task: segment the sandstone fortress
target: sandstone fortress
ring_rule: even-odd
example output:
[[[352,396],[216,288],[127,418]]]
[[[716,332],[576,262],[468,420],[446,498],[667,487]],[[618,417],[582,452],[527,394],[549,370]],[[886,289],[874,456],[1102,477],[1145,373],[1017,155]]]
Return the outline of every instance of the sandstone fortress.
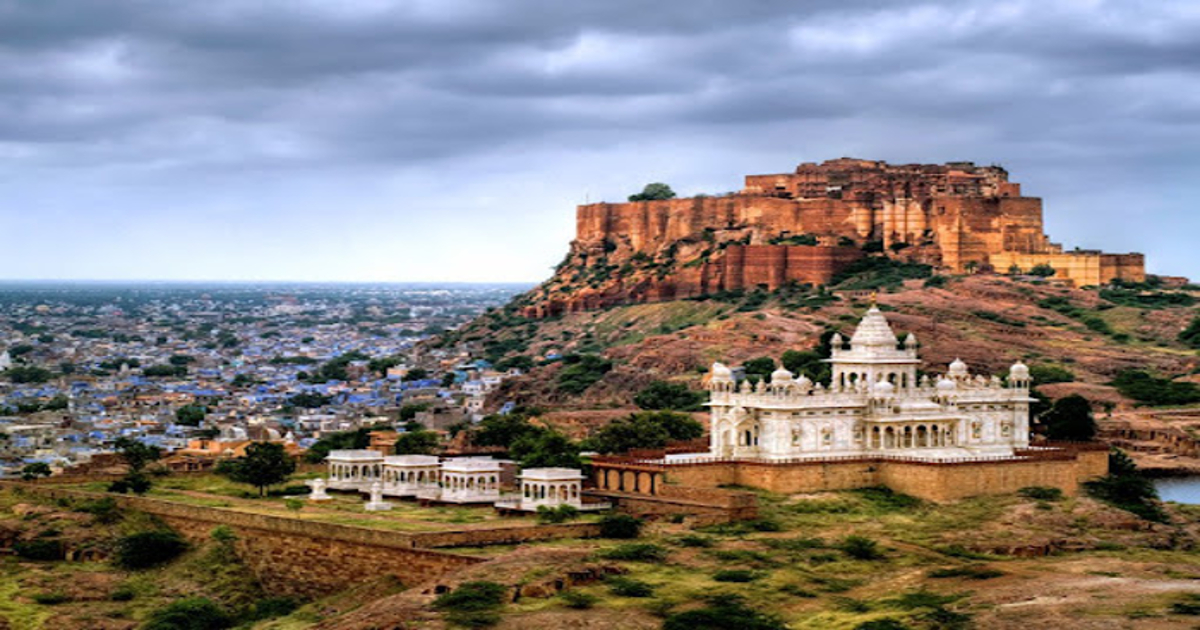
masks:
[[[1117,279],[1139,282],[1145,279],[1143,254],[1112,254],[1095,251],[1066,251],[1044,234],[1041,198],[1023,196],[1020,184],[1010,181],[1004,168],[957,161],[941,165],[892,165],[882,161],[844,158],[800,165],[791,173],[747,176],[742,191],[722,196],[619,203],[596,203],[577,207],[577,235],[554,277],[537,290],[525,314],[536,317],[621,304],[687,298],[723,291],[775,289],[788,283],[824,284],[871,249],[894,259],[927,264],[949,273],[1028,271],[1041,264],[1055,268],[1055,277],[1079,286],[1098,285]]]

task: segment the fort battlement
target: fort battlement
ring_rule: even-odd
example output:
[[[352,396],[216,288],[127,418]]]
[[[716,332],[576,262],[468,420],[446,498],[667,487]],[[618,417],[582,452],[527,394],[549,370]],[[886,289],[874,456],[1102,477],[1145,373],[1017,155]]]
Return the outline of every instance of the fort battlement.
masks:
[[[891,165],[881,161],[842,158],[817,164],[802,164],[790,173],[746,176],[743,190],[725,196],[581,205],[577,209],[576,236],[569,253],[552,279],[537,291],[527,316],[543,316],[622,304],[687,298],[723,291],[775,289],[787,283],[827,284],[871,247],[897,259],[928,264],[952,274],[991,269],[1003,273],[1048,265],[1057,270],[1054,277],[1080,286],[1104,284],[1115,278],[1139,283],[1145,279],[1143,254],[1111,254],[1090,250],[1066,251],[1044,233],[1042,199],[1023,195],[1020,184],[1009,181],[1007,171],[997,166],[979,166],[969,163]]]

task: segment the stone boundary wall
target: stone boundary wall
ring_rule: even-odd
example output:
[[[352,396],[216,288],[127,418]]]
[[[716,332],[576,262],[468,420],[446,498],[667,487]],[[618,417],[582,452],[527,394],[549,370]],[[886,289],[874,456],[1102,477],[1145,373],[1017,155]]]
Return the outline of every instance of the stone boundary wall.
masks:
[[[178,504],[151,498],[109,495],[52,487],[13,484],[30,494],[49,499],[88,499],[113,498],[122,508],[141,511],[156,516],[191,541],[197,543],[209,540],[213,529],[222,525],[232,528],[238,536],[235,546],[239,556],[248,566],[268,592],[281,595],[314,598],[344,590],[349,584],[390,574],[406,584],[413,584],[437,578],[452,571],[486,561],[481,558],[413,548],[415,542],[409,534],[239,512],[233,510]]]
[[[1104,450],[1079,450],[1072,453],[1051,457],[942,464],[923,462],[859,459],[778,463],[739,461],[699,462],[667,467],[668,488],[680,486],[713,488],[724,485],[743,485],[780,493],[795,493],[846,490],[881,485],[928,501],[943,502],[981,495],[1010,493],[1029,486],[1053,486],[1070,495],[1076,494],[1082,482],[1106,474],[1108,453]]]
[[[758,512],[757,498],[753,493],[698,486],[660,484],[655,487],[654,492],[636,492],[606,489],[593,489],[586,492],[590,495],[601,497],[614,502],[620,511],[637,516],[669,516],[682,515],[701,519],[703,524],[720,523],[757,518]]]
[[[439,548],[513,544],[565,538],[592,538],[600,536],[600,527],[598,523],[567,523],[557,524],[481,529],[459,530],[440,532],[414,533],[408,534],[416,548]]]
[[[232,528],[238,535],[236,546],[239,555],[269,592],[290,596],[313,598],[344,590],[350,583],[391,574],[407,585],[434,579],[461,568],[484,562],[489,559],[435,551],[428,548],[505,544],[573,537],[594,537],[599,535],[599,524],[582,523],[454,530],[435,532],[400,532],[241,512],[223,508],[188,505],[150,498],[89,492],[39,484],[6,482],[1,484],[43,499],[78,499],[91,500],[111,498],[123,509],[141,511],[155,516],[190,540],[197,543],[209,540],[213,529],[222,525]]]

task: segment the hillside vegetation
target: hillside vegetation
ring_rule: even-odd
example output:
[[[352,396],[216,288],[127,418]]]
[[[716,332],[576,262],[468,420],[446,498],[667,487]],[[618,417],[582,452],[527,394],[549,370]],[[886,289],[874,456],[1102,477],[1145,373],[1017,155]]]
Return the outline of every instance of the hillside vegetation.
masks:
[[[1200,291],[1194,286],[1168,291],[1152,285],[1124,285],[1103,290],[1063,288],[999,276],[913,278],[912,264],[866,269],[847,277],[837,292],[790,286],[778,291],[713,295],[709,298],[624,306],[539,320],[518,316],[521,297],[508,307],[492,311],[442,340],[441,344],[468,343],[499,366],[528,368],[529,377],[507,381],[492,402],[508,401],[553,408],[580,409],[630,405],[632,395],[654,380],[675,380],[695,386],[713,360],[735,365],[764,356],[778,360],[785,351],[812,349],[826,330],[850,334],[871,300],[863,288],[881,291],[876,298],[897,333],[915,333],[921,345],[922,369],[935,374],[959,356],[975,371],[1003,375],[1014,361],[1021,358],[1048,382],[1070,383],[1070,390],[1110,404],[1188,404],[1189,396],[1168,396],[1140,401],[1112,385],[1128,369],[1168,381],[1195,376],[1200,360],[1193,332],[1200,329]],[[565,381],[558,375],[588,355],[598,355],[583,361],[605,367],[581,388],[577,370]]]

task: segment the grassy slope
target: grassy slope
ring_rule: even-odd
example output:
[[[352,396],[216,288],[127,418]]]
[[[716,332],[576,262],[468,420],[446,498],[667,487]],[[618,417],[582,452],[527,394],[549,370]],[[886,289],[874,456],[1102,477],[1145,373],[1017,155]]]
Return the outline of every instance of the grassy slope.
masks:
[[[821,306],[808,306],[804,296],[776,294],[757,305],[751,296],[729,301],[681,301],[625,306],[545,320],[526,320],[501,312],[489,314],[465,328],[457,338],[492,348],[498,356],[543,356],[551,352],[601,352],[617,361],[616,369],[580,398],[555,395],[554,378],[558,365],[539,366],[529,378],[510,382],[492,401],[515,400],[551,407],[590,408],[628,405],[631,391],[657,377],[696,382],[708,364],[716,360],[734,364],[762,355],[778,357],[786,350],[811,348],[822,330],[833,327],[848,335],[868,304],[866,299],[835,300]],[[1181,345],[1175,337],[1200,310],[1196,306],[1149,309],[1118,305],[1102,300],[1096,291],[1064,289],[1011,281],[1002,277],[977,276],[951,279],[944,288],[923,288],[920,281],[909,282],[907,287],[877,298],[897,331],[913,331],[921,342],[925,371],[937,372],[959,355],[978,371],[1003,374],[1014,360],[1065,366],[1083,383],[1100,386],[1124,368],[1148,368],[1174,377],[1197,370],[1198,353]],[[1059,298],[1108,324],[1110,332],[1097,332],[1087,327],[1085,319],[1044,306],[1047,298]],[[1096,395],[1113,396],[1100,387]]]

